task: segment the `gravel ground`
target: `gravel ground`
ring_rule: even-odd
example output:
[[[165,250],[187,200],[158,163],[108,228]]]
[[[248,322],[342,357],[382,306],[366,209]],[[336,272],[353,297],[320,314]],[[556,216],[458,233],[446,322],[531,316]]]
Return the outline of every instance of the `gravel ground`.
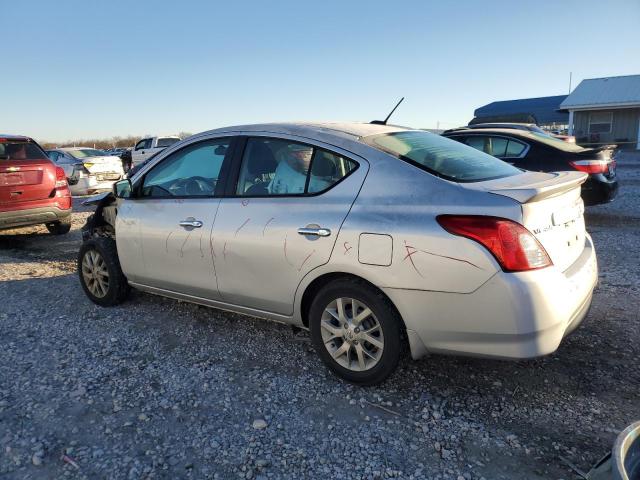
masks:
[[[405,360],[395,375],[381,387],[361,388],[343,383],[327,372],[313,351],[307,333],[294,334],[289,327],[136,292],[126,304],[109,310],[96,307],[84,296],[75,273],[75,258],[80,242],[79,229],[88,214],[81,207],[75,215],[72,234],[53,238],[41,227],[4,232],[0,237],[0,473],[2,479],[82,478],[303,478],[568,479],[577,478],[565,461],[586,471],[610,449],[617,433],[640,416],[638,390],[640,382],[640,264],[640,158],[620,158],[621,195],[614,203],[587,209],[587,222],[599,252],[600,280],[591,312],[582,327],[565,341],[556,354],[534,361],[510,362],[435,356],[416,362]]]

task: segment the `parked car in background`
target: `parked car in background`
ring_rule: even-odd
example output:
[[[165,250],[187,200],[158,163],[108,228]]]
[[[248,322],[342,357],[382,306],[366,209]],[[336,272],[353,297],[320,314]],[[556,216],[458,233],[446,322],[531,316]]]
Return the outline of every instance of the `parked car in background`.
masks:
[[[46,151],[49,158],[64,169],[71,191],[73,195],[86,195],[105,190],[110,190],[114,182],[124,178],[124,172],[121,158],[96,149],[85,147],[71,147],[69,148],[60,148]]]
[[[150,137],[144,138],[137,142],[131,153],[131,167],[134,167],[155,154],[180,141],[180,137],[176,136],[162,136],[160,137]]]
[[[582,197],[586,205],[592,205],[610,202],[615,198],[618,190],[618,181],[616,173],[616,163],[612,156],[613,150],[605,147],[599,148],[586,148],[560,140],[538,132],[514,129],[494,128],[475,128],[473,129],[449,130],[442,135],[466,144],[503,160],[521,169],[541,172],[580,171],[588,174],[589,178],[582,186]]]
[[[584,223],[580,186],[588,176],[577,171],[554,174],[524,171],[458,142],[426,132],[381,124],[274,124],[231,127],[198,134],[163,151],[131,177],[115,184],[114,193],[93,200],[97,210],[82,230],[84,242],[78,256],[79,279],[87,296],[98,305],[111,306],[124,301],[131,286],[148,292],[309,328],[316,352],[334,373],[358,385],[381,382],[395,369],[406,341],[414,359],[431,353],[452,353],[515,359],[541,356],[555,351],[564,337],[579,326],[589,308],[597,277],[596,253]]]
[[[576,143],[575,137],[570,135],[551,132],[545,130],[533,123],[511,123],[506,122],[502,123],[480,123],[470,124],[466,126],[453,129],[446,130],[442,133],[450,133],[456,131],[471,129],[500,128],[521,130],[539,133],[558,138],[569,143]]]
[[[70,231],[71,225],[72,199],[63,169],[55,165],[36,142],[29,137],[0,134],[0,230],[12,228],[44,224],[51,234],[64,234]]]

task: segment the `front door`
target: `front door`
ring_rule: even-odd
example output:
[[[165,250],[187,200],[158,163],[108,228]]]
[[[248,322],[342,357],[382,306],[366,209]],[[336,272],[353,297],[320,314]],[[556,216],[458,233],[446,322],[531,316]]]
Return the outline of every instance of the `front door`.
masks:
[[[134,187],[135,198],[124,200],[117,217],[117,244],[122,266],[128,269],[125,273],[131,281],[149,286],[209,299],[218,299],[219,295],[210,239],[223,188],[221,177],[222,165],[230,151],[230,137],[193,143],[169,155],[152,168]]]
[[[234,190],[226,192],[233,197],[222,199],[214,225],[213,251],[221,296],[228,303],[285,315],[292,315],[294,295],[303,277],[313,269],[327,262],[334,247],[338,232],[364,180],[368,166],[364,160],[353,161],[337,149],[328,149],[284,139],[255,137],[248,139],[237,155],[235,180],[230,187]]]

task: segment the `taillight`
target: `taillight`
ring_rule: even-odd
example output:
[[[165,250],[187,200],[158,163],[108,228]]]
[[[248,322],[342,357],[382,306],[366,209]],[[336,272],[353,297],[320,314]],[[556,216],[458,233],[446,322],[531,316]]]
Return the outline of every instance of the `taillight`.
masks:
[[[571,166],[577,170],[590,174],[594,174],[607,173],[609,166],[609,161],[605,160],[581,160],[577,161],[569,162]]]
[[[552,262],[543,246],[538,241],[526,228],[514,221],[498,217],[467,215],[441,215],[437,217],[438,223],[447,231],[452,234],[468,238],[479,243],[489,250],[496,259],[504,271],[513,272],[532,270],[551,266]]]
[[[66,176],[64,171],[62,167],[57,166],[56,169],[56,178],[55,189],[68,187],[68,182],[67,184]]]

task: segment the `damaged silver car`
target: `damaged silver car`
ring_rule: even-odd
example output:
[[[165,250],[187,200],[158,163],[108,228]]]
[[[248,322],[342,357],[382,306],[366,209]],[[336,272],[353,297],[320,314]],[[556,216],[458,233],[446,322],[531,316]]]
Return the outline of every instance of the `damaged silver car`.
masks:
[[[371,384],[383,381],[394,371],[405,345],[415,359],[432,352],[514,359],[535,357],[556,351],[562,339],[579,325],[587,313],[598,275],[594,246],[585,229],[580,187],[587,177],[581,172],[528,173],[465,145],[428,132],[377,124],[295,124],[240,125],[198,134],[167,148],[130,178],[116,183],[113,193],[98,199],[96,212],[87,223],[78,262],[79,276],[86,295],[98,305],[109,306],[125,301],[130,288],[308,328],[317,353],[333,372],[352,383]]]

